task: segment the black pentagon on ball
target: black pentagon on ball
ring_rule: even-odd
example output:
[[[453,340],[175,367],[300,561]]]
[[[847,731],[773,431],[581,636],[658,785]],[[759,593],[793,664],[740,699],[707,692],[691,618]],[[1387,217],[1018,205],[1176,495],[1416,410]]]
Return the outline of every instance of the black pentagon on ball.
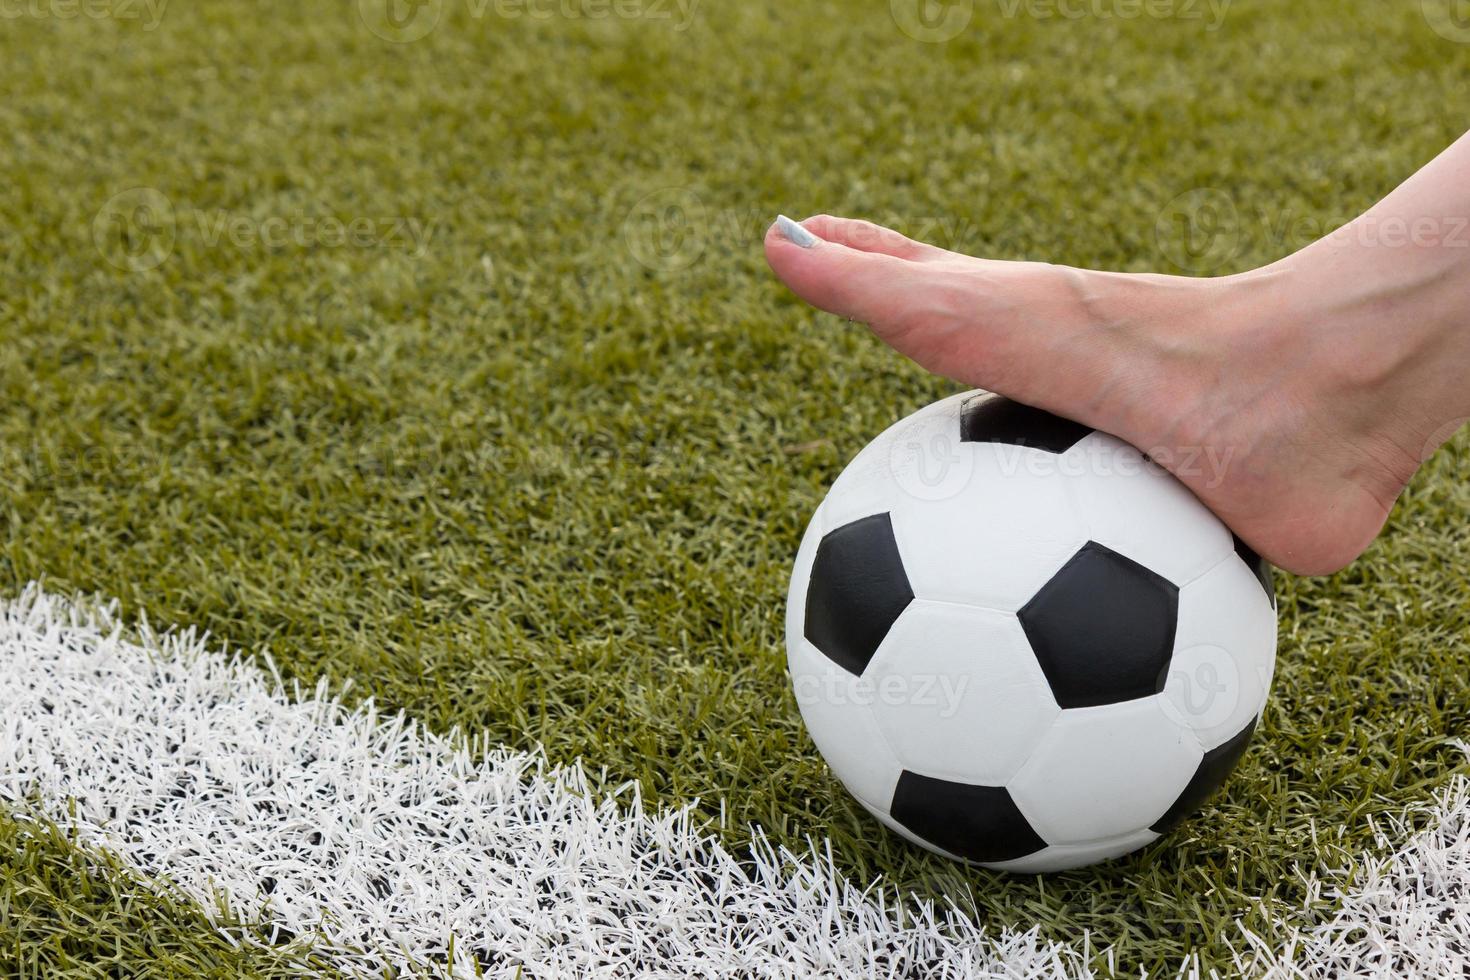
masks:
[[[890,808],[892,818],[920,838],[956,856],[981,863],[995,863],[1024,857],[1047,847],[1046,843],[1030,825],[1005,788],[966,784],[926,776],[905,770],[900,775]]]
[[[1017,614],[1058,704],[1063,708],[1083,708],[1123,702],[1157,694],[1163,690],[1173,650],[1178,614],[1178,587],[1142,565],[1098,543],[1088,541]]]
[[[1013,445],[1059,454],[1065,452],[1092,432],[1091,428],[1044,411],[995,395],[984,394],[973,397],[963,404],[960,417],[962,442]]]
[[[804,635],[825,656],[854,675],[862,674],[894,622],[914,598],[897,545],[890,516],[885,513],[860,519],[829,532],[819,543],[808,587],[804,623]]]
[[[1273,579],[1270,565],[1266,562],[1237,535],[1232,534],[1235,552],[1251,571],[1263,588],[1274,609],[1276,603]]]
[[[1256,727],[1256,720],[1252,719],[1242,731],[1223,744],[1207,752],[1187,786],[1165,814],[1150,829],[1161,834],[1169,832],[1185,818],[1199,809],[1223,784],[1238,763],[1245,751]]]

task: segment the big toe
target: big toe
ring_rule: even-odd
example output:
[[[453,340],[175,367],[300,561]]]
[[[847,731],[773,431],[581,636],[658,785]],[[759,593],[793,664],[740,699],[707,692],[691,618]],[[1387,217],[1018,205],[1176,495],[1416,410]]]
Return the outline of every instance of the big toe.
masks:
[[[766,234],[764,246],[768,263],[777,276],[803,300],[825,311],[870,324],[880,324],[897,316],[915,289],[922,285],[923,266],[919,263],[880,252],[865,251],[819,237],[807,226],[783,221],[773,225]]]

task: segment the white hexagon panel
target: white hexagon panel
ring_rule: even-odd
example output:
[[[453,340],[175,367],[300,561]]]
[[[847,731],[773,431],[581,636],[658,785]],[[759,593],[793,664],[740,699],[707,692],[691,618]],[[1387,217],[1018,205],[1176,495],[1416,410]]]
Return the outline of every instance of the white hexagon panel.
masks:
[[[1106,433],[1094,432],[1070,450],[1061,462],[1067,475],[1065,482],[1086,525],[1088,538],[1125,556],[1181,587],[1191,581],[1232,553],[1232,534],[1185,485],[1134,447]],[[1216,465],[1213,457],[1200,451],[1185,461],[1192,466]]]
[[[921,411],[913,424],[896,427],[886,450],[890,460],[903,461],[890,467],[897,489],[892,510],[895,535],[909,560],[907,568],[915,594],[924,599],[971,604],[1006,612],[1016,612],[1087,539],[1086,527],[1054,469],[1063,450],[1088,431],[1057,420],[1057,431],[1026,434],[1028,414],[1015,411],[1013,402],[973,394],[940,402],[946,412],[930,416]]]
[[[889,631],[864,675],[872,694],[872,710],[890,746],[907,769],[929,776],[981,784],[1004,785],[1020,768],[1061,712],[1015,616],[981,608],[917,599],[908,606]]]
[[[803,641],[788,655],[796,700],[809,732],[828,764],[850,793],[870,809],[887,810],[902,768],[877,724],[862,679],[832,662],[810,644]]]
[[[1085,844],[1146,830],[1164,814],[1187,787],[1205,755],[1195,736],[1168,717],[1155,697],[1123,703],[1065,711],[1009,787],[1016,802],[1038,834],[1050,844]]]
[[[1251,565],[1233,554],[1180,591],[1177,634],[1164,693],[1166,708],[1179,723],[1193,730],[1206,750],[1212,750],[1238,735],[1249,724],[1255,721],[1264,709],[1274,673],[1277,625],[1273,602]]]

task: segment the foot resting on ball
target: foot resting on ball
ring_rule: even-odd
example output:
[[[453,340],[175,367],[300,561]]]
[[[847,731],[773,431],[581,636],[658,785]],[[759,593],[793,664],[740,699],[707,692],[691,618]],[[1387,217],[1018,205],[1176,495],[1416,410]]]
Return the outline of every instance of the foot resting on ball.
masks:
[[[1354,560],[1380,532],[1396,499],[1420,465],[1470,417],[1470,251],[1448,241],[1390,250],[1380,237],[1354,233],[1365,222],[1424,220],[1470,210],[1470,141],[1467,137],[1353,225],[1271,266],[1250,273],[1211,279],[1095,272],[1040,263],[985,260],[924,244],[868,222],[825,216],[773,225],[764,241],[768,263],[802,299],[826,311],[866,323],[881,339],[929,370],[1115,434],[1154,455],[1264,558],[1299,574],[1330,574]]]

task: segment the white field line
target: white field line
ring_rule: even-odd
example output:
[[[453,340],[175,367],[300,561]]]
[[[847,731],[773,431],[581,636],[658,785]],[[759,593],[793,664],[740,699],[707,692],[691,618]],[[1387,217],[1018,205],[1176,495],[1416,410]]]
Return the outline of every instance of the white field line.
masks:
[[[1028,978],[1089,976],[1084,951],[1044,942],[1035,931],[987,933],[953,910],[896,904],[839,876],[828,858],[760,847],[743,862],[697,828],[687,809],[649,813],[631,785],[618,798],[593,799],[579,767],[552,767],[537,755],[493,750],[477,758],[461,740],[430,735],[401,718],[379,718],[369,706],[349,711],[318,688],[314,695],[290,697],[252,665],[213,651],[193,632],[125,638],[111,609],[91,609],[32,589],[0,606],[0,801],[42,800],[45,815],[150,876],[165,877],[209,911],[220,896],[241,919],[325,938],[325,951],[351,972],[444,964],[452,954],[456,974],[504,977],[825,977]]]
[[[1323,920],[1291,930],[1286,939],[1269,942],[1246,933],[1244,950],[1236,959],[1243,974],[1277,980],[1308,978],[1372,978],[1384,980],[1465,980],[1470,977],[1470,780],[1460,774],[1415,814],[1375,827],[1379,853],[1388,857],[1364,856],[1354,868],[1308,876],[1308,893],[1336,909]],[[1414,832],[1412,824],[1429,828]]]
[[[1089,978],[1089,949],[1047,942],[1036,931],[988,933],[957,912],[898,902],[845,880],[823,854],[796,855],[761,844],[742,861],[697,828],[688,809],[648,812],[631,784],[612,797],[594,798],[579,767],[551,767],[539,755],[473,748],[363,707],[348,711],[319,686],[313,695],[289,697],[255,666],[212,650],[194,632],[124,636],[113,611],[76,604],[33,588],[0,606],[0,798],[22,806],[39,796],[46,816],[212,909],[219,896],[239,918],[325,939],[325,951],[349,971],[451,964],[458,975],[549,977],[764,977]],[[1239,974],[1273,978],[1460,978],[1470,976],[1470,782],[1459,776],[1424,809],[1416,836],[1402,822],[1379,834],[1380,848],[1408,838],[1390,857],[1362,857],[1356,871],[1308,876],[1311,891],[1336,903],[1330,919],[1292,930],[1285,945],[1246,935],[1237,959]],[[1198,978],[1199,969],[1185,962],[1177,975]]]

